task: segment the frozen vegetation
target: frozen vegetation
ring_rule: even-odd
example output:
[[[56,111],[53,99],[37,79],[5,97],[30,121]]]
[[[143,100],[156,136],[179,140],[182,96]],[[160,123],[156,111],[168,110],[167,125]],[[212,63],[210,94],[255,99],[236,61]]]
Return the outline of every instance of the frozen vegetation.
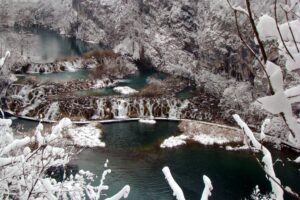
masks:
[[[104,182],[106,175],[112,172],[107,168],[103,173],[99,187],[90,185],[94,180],[95,176],[91,172],[81,170],[76,174],[70,175],[66,177],[66,172],[65,168],[72,156],[71,150],[64,139],[67,133],[76,146],[103,146],[104,144],[100,142],[98,137],[100,132],[91,127],[70,129],[72,122],[65,118],[52,128],[51,132],[44,131],[43,125],[39,124],[36,129],[34,135],[25,137],[21,139],[16,139],[10,126],[12,122],[10,119],[0,119],[0,173],[0,195],[1,199],[83,199],[87,198],[92,199],[103,199],[104,192],[110,188]],[[127,184],[120,192],[110,198],[104,199],[116,200],[129,197],[130,188]],[[56,168],[64,168],[63,181],[59,181],[51,177],[54,172],[50,171]],[[90,136],[94,133],[92,138]]]

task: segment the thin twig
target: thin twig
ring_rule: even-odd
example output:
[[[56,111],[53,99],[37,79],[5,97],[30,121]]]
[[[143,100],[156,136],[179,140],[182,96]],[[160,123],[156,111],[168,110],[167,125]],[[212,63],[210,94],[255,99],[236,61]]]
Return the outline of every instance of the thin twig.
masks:
[[[292,36],[293,40],[294,43],[298,53],[300,52],[295,38],[294,33],[290,25],[289,20],[288,14],[286,10],[284,9],[283,9],[285,13],[286,18],[289,29]],[[287,0],[285,0],[286,5],[287,4]]]
[[[256,27],[252,13],[251,8],[250,1],[248,0],[246,0],[246,3],[249,17],[250,23],[254,32],[256,38],[260,49],[261,51],[264,63],[266,63],[268,59],[265,50],[264,46],[259,36],[259,34],[256,28]]]
[[[276,27],[278,31],[281,41],[289,56],[294,60],[294,58],[288,49],[285,43],[280,29],[278,25],[277,10],[277,0],[275,0],[274,13],[275,17]]]

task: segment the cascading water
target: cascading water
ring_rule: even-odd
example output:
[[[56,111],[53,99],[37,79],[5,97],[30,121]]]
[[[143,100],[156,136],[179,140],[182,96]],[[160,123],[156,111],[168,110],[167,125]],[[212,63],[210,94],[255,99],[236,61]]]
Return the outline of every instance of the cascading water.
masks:
[[[148,111],[149,115],[149,117],[148,115],[149,119],[154,119],[153,113],[153,109],[154,103],[151,104],[150,99],[147,99],[146,104],[147,105],[145,105]]]
[[[129,103],[124,100],[125,99],[122,99],[114,101],[112,103],[112,112],[114,116],[115,119],[124,119],[128,118],[128,113]]]
[[[57,102],[55,102],[51,104],[44,118],[44,120],[52,120],[50,121],[54,120],[59,112],[59,103]]]
[[[180,119],[181,117],[182,110],[188,107],[189,103],[189,101],[187,100],[184,101],[179,103],[179,102],[174,99],[170,100],[166,100],[169,108],[169,114],[168,118],[171,119]]]
[[[95,113],[92,118],[94,120],[99,119],[103,119],[105,116],[105,107],[103,99],[98,99],[96,102],[97,108]]]

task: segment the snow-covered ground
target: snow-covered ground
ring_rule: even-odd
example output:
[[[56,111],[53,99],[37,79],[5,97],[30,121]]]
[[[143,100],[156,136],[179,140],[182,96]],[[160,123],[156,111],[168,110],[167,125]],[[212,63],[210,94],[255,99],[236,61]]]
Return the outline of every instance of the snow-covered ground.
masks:
[[[162,148],[171,148],[179,146],[184,145],[189,141],[197,142],[203,145],[220,145],[232,143],[243,143],[243,134],[241,130],[235,128],[214,124],[197,121],[184,120],[180,123],[179,127],[183,134],[176,136],[172,136],[164,140],[164,142],[159,146]]]

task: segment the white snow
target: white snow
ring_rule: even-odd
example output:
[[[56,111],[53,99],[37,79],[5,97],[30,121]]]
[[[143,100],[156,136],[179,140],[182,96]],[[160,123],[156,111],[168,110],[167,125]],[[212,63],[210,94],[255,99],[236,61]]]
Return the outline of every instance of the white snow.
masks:
[[[139,119],[139,123],[152,124],[156,124],[156,120],[152,119]]]
[[[112,81],[112,83],[109,79],[105,79],[103,80],[96,80],[96,81],[92,88],[96,88],[95,89],[99,88],[110,87],[115,86],[117,82],[120,82],[118,81]],[[107,81],[108,83],[108,84],[106,83]]]
[[[10,57],[10,51],[6,51],[5,56],[0,59],[0,68],[2,68],[2,67],[4,64],[7,58]],[[1,69],[1,70],[2,70],[3,69]]]
[[[105,143],[100,141],[101,134],[101,130],[97,128],[91,124],[89,124],[89,125],[81,127],[72,128],[68,129],[68,135],[76,146],[85,147],[91,147],[89,148],[96,147],[105,147]]]
[[[260,98],[257,101],[264,109],[273,114],[276,114],[283,113],[283,114],[288,125],[289,129],[296,133],[300,130],[300,126],[297,122],[297,120],[293,115],[292,109],[290,101],[285,94],[284,90],[283,89],[283,76],[280,67],[271,62],[268,61],[266,65],[266,70],[270,78],[271,83],[272,87],[275,92],[275,94],[271,96],[268,96]],[[295,138],[289,137],[290,142],[299,147],[300,143],[300,134],[295,134]],[[293,90],[289,90],[287,93],[289,94],[293,92],[295,92],[294,88]]]
[[[120,86],[118,87],[114,87],[113,90],[114,91],[121,94],[125,95],[129,95],[138,93],[138,91],[134,89],[127,86]]]
[[[10,119],[0,119],[0,126],[10,127],[12,123],[12,120]]]
[[[292,71],[296,69],[299,69],[300,67],[300,53],[295,53],[297,54],[293,54],[293,58],[295,59],[293,59],[289,57],[287,57],[286,66],[286,67],[288,71]]]
[[[300,156],[294,160],[294,162],[299,163],[300,163]]]
[[[217,144],[219,145],[224,144],[232,142],[226,138],[227,137],[205,134],[200,134],[202,133],[195,135],[192,139],[195,141],[201,143],[199,144],[208,145],[212,145]]]
[[[203,145],[220,145],[227,144],[233,142],[241,142],[241,138],[239,137],[233,137],[231,136],[227,137],[225,133],[225,135],[219,134],[215,134],[209,133],[211,134],[206,134],[199,132],[198,133],[186,134],[182,134],[178,136],[172,136],[164,140],[162,144],[159,146],[162,148],[172,148],[186,144],[188,140],[197,142]]]
[[[271,17],[266,14],[259,18],[259,21],[257,25],[257,29],[259,33],[260,38],[263,40],[268,40],[277,39],[278,35],[278,31],[277,31],[275,19]]]
[[[211,190],[212,192],[213,188],[210,178],[205,175],[203,175],[203,181],[205,185],[205,187],[202,194],[201,200],[208,200],[208,199],[211,195]]]
[[[260,140],[263,140],[266,136],[264,132],[265,132],[265,129],[267,125],[271,122],[270,119],[266,118],[268,119],[265,119],[261,127]]]
[[[133,59],[138,60],[140,57],[140,47],[138,43],[128,37],[127,37],[118,45],[114,48],[114,52],[116,53],[120,53],[122,55],[128,55],[132,56]]]
[[[182,190],[178,184],[177,184],[172,175],[169,168],[168,167],[164,167],[162,170],[169,185],[173,191],[173,196],[176,197],[177,200],[185,200],[184,194]]]
[[[184,135],[181,135],[177,136],[172,136],[164,140],[164,142],[159,146],[162,148],[172,148],[186,144],[186,139],[188,139],[188,136]]]

